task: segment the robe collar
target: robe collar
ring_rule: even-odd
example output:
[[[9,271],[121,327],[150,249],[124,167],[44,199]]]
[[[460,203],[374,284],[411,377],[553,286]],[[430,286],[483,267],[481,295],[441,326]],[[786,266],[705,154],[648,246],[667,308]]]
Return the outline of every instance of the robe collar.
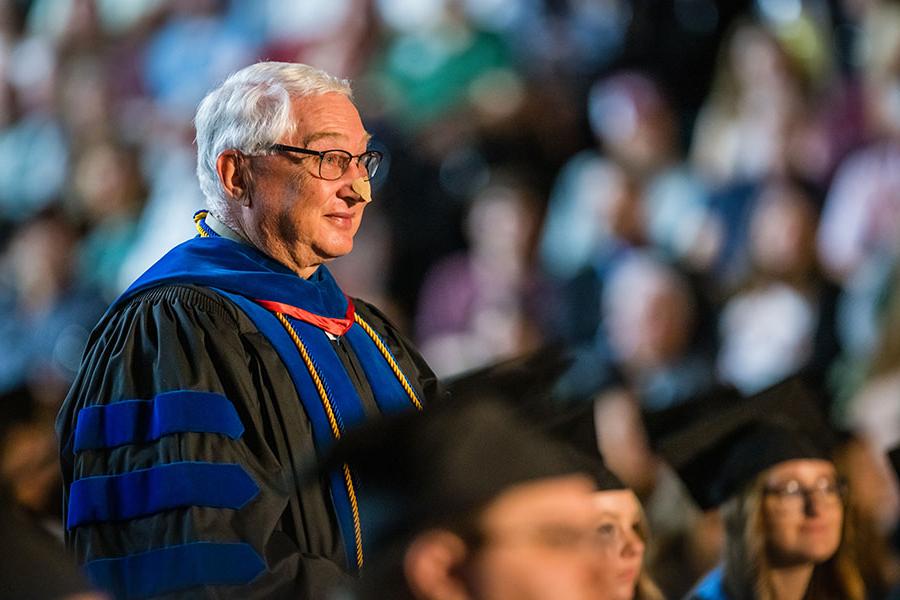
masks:
[[[326,267],[322,265],[307,279],[302,278],[288,268],[249,245],[216,235],[190,239],[172,249],[133,283],[113,305],[114,308],[142,291],[165,284],[183,283],[215,288],[243,296],[271,310],[284,313],[309,323],[333,335],[343,335],[353,323],[355,313],[352,301],[345,295]]]

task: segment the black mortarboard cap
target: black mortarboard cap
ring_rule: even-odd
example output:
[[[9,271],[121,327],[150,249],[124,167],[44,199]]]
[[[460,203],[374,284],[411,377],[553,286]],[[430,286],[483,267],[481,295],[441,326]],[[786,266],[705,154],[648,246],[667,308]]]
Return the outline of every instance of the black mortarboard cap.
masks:
[[[451,523],[478,510],[509,487],[526,481],[577,473],[591,474],[572,455],[566,446],[553,439],[522,417],[505,402],[492,397],[488,391],[480,397],[459,397],[432,404],[424,412],[407,413],[367,424],[340,440],[322,466],[326,471],[348,463],[358,488],[364,547],[370,556],[427,528]]]
[[[661,412],[645,414],[645,422],[653,447],[678,473],[691,495],[702,509],[710,509],[719,505],[739,491],[765,469],[788,460],[806,458],[827,458],[834,440],[830,429],[811,390],[798,379],[789,379],[748,397],[743,397],[732,388],[719,388],[692,402]]]
[[[451,396],[477,396],[489,389],[492,394],[501,396],[518,405],[527,406],[547,406],[554,402],[553,389],[559,379],[572,364],[574,356],[562,345],[549,345],[527,354],[498,362],[475,370],[469,371],[445,381],[445,385]]]
[[[600,490],[623,489],[625,485],[605,465],[598,447],[592,399],[565,402],[554,393],[560,377],[572,366],[573,356],[569,350],[559,345],[551,345],[526,355],[496,363],[456,377],[445,385],[453,396],[473,396],[488,390],[494,394],[502,397],[523,416],[552,437],[568,446],[574,457],[585,469],[589,470]]]
[[[578,461],[589,470],[599,490],[612,490],[625,489],[625,485],[605,464],[597,442],[597,436],[593,402],[580,402],[558,410],[542,422],[543,429],[552,436],[568,445]]]

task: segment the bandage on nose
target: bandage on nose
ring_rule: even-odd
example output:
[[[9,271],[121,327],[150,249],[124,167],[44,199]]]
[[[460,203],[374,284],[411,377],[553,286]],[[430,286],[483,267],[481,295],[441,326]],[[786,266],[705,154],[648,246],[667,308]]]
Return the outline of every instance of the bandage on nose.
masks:
[[[371,186],[369,181],[365,178],[355,178],[352,183],[352,189],[366,202],[371,202],[372,198],[371,193]]]

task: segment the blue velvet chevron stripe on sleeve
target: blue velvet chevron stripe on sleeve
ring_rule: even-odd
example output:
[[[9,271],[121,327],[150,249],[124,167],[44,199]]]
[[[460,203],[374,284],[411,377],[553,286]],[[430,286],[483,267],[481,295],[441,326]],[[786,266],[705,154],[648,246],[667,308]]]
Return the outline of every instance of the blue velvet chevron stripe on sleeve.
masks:
[[[74,452],[90,449],[108,448],[135,443],[150,442],[175,433],[195,432],[216,433],[238,440],[245,430],[233,405],[225,396],[216,393],[185,390],[179,390],[160,394],[150,400],[129,400],[106,405],[85,407],[78,413],[74,441]]]
[[[67,527],[71,529],[89,522],[124,520],[144,516],[179,507],[194,506],[240,509],[259,493],[259,487],[241,465],[203,462],[181,462],[159,465],[149,468],[116,475],[87,477],[74,481],[70,489]]]
[[[166,547],[123,557],[100,559],[87,563],[85,567],[92,582],[99,587],[112,592],[117,599],[137,599],[190,589],[197,586],[224,585],[240,585],[249,583],[265,569],[265,563],[253,547],[245,543],[194,542],[186,544]]]

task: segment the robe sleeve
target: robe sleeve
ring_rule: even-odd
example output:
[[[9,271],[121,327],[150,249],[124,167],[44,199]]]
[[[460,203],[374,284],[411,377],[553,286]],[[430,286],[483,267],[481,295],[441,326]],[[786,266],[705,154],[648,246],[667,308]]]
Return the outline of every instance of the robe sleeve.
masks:
[[[319,481],[304,483],[298,474],[303,463],[315,454],[311,429],[289,377],[275,351],[240,310],[214,292],[191,286],[167,286],[143,293],[104,317],[92,334],[80,371],[57,419],[65,489],[64,507],[67,543],[94,583],[123,599],[187,594],[191,597],[234,598],[318,598],[347,577],[343,547],[330,504],[327,486]]]

